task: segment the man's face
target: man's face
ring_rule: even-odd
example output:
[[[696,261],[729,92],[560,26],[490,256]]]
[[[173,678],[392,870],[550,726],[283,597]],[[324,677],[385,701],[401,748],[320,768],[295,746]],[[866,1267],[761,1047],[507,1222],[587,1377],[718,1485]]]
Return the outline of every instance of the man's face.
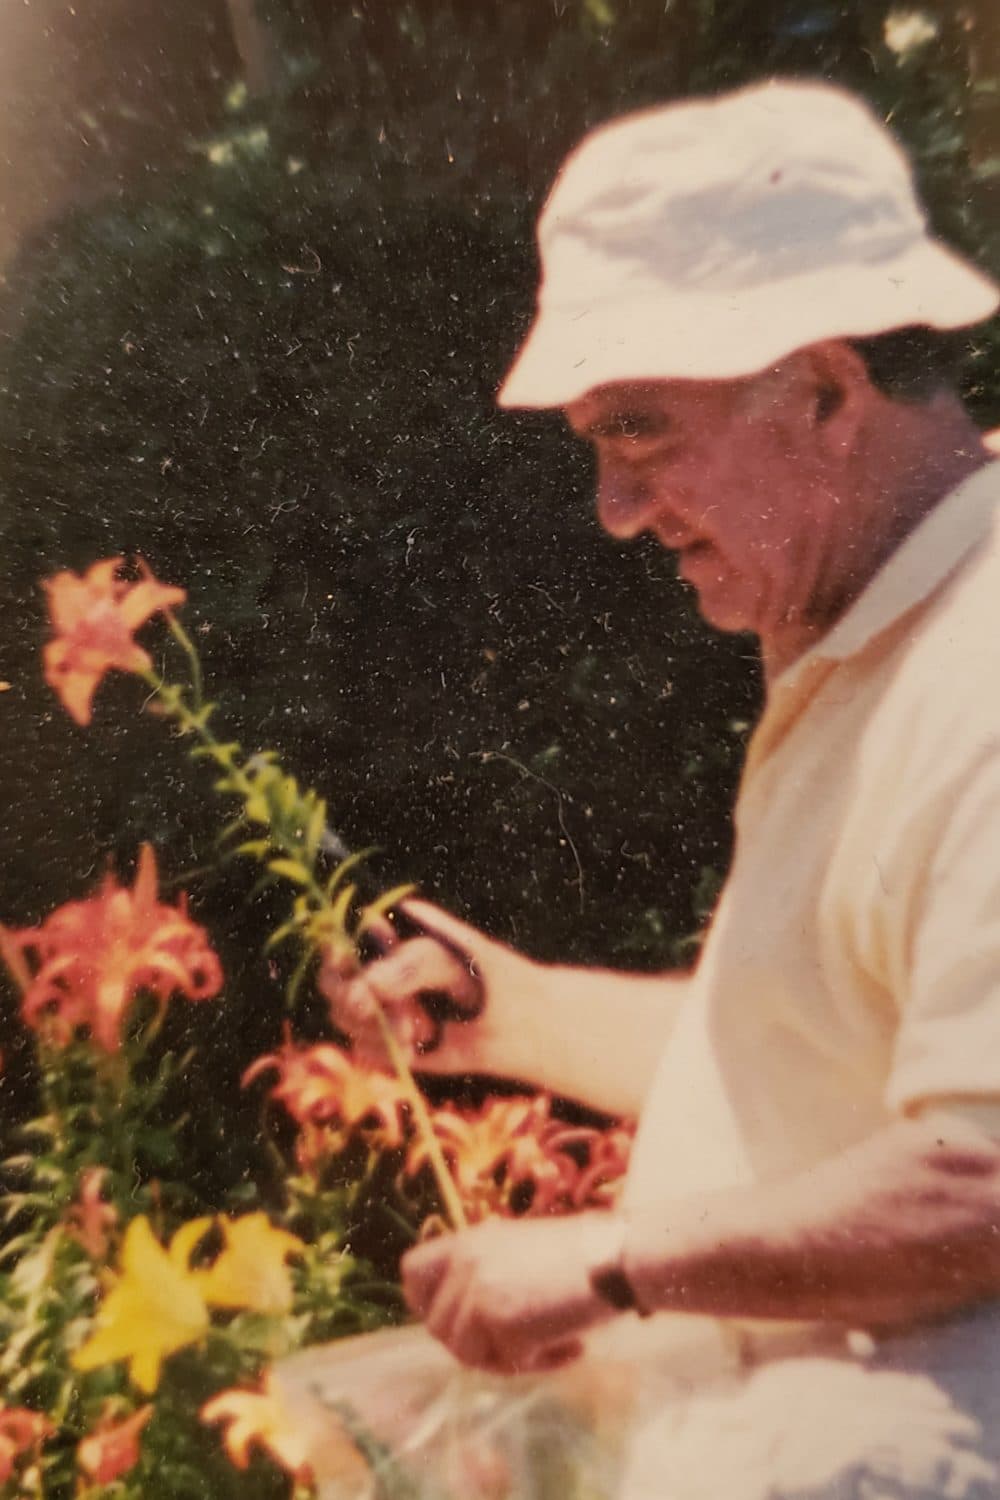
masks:
[[[837,505],[823,481],[816,444],[812,441],[807,396],[793,373],[779,372],[737,381],[661,381],[600,386],[565,409],[572,430],[593,444],[598,466],[597,513],[607,532],[624,539],[648,530],[677,553],[679,573],[696,589],[702,614],[720,629],[757,631],[765,640],[790,622],[808,619],[822,587],[831,508]]]

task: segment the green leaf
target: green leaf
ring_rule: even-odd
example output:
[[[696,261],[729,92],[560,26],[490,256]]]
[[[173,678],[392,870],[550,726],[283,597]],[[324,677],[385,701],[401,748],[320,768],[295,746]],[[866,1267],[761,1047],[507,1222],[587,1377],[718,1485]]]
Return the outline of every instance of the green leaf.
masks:
[[[227,1326],[227,1336],[241,1351],[266,1355],[273,1359],[289,1353],[295,1342],[295,1320],[288,1316],[279,1318],[251,1312],[241,1312]]]
[[[248,900],[253,901],[258,895],[276,885],[280,878],[268,870],[264,870],[261,875],[254,883],[249,894]]]
[[[299,861],[289,858],[276,858],[268,861],[268,869],[278,875],[282,876],[303,887],[308,887],[312,882],[311,872]]]
[[[5,1171],[17,1172],[37,1169],[39,1158],[29,1153],[22,1153],[5,1158],[2,1164]]]
[[[33,1230],[29,1230],[24,1233],[10,1239],[0,1252],[0,1261],[5,1263],[16,1259],[28,1251],[38,1249],[37,1235]]]
[[[299,992],[313,961],[314,951],[310,948],[307,949],[292,975],[286,989],[286,1003],[289,1008],[294,1007]]]
[[[241,815],[228,823],[222,828],[217,837],[217,842],[221,844],[227,839],[235,835],[244,831],[246,826],[246,820],[245,816]]]
[[[346,922],[346,918],[357,892],[357,887],[353,882],[341,889],[331,907],[330,916],[342,927]]]
[[[348,873],[373,855],[378,852],[379,846],[370,846],[349,856],[339,864],[327,881],[325,891],[328,897],[332,897],[334,892]]]
[[[283,942],[292,937],[299,936],[302,931],[302,922],[294,919],[283,924],[270,935],[265,945],[264,952],[269,953]]]
[[[162,1168],[168,1166],[177,1159],[177,1147],[174,1137],[168,1129],[147,1129],[140,1134],[137,1143],[143,1154],[153,1166]]]
[[[384,917],[389,911],[403,900],[417,891],[418,887],[412,882],[397,885],[363,908],[356,931],[359,936],[368,930],[377,921]]]
[[[238,855],[260,859],[264,858],[272,846],[270,839],[266,838],[246,841],[237,846],[233,852]]]
[[[305,834],[305,845],[307,856],[311,859],[315,859],[326,826],[327,804],[325,799],[318,798],[310,815]]]
[[[275,801],[282,816],[287,818],[293,811],[299,799],[299,789],[296,779],[291,776],[283,776],[278,781],[275,791]]]

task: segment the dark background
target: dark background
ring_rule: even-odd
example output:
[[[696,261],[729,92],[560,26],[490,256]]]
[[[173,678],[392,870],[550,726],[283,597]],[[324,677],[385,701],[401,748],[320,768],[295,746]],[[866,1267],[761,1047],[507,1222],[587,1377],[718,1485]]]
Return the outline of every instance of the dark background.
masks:
[[[186,888],[221,949],[229,977],[227,1008],[200,1009],[205,1087],[218,1093],[279,1030],[282,1004],[260,944],[281,903],[251,894],[249,873],[213,869],[213,839],[227,814],[179,745],[138,709],[141,691],[126,679],[105,684],[89,732],[71,724],[40,680],[41,576],[118,552],[143,554],[159,576],[190,590],[186,615],[226,722],[248,747],[271,747],[329,798],[334,825],[350,844],[380,843],[379,877],[418,879],[426,892],[539,957],[650,968],[685,961],[729,857],[729,808],[761,686],[753,641],[708,632],[664,553],[647,541],[622,547],[602,536],[592,515],[590,459],[554,415],[498,414],[492,395],[531,317],[536,277],[532,223],[561,158],[588,127],[626,109],[784,72],[828,77],[862,90],[913,151],[936,226],[984,265],[1000,268],[1000,8],[991,1],[892,6],[884,0],[301,0],[163,5],[162,0],[101,0],[75,7],[40,1],[4,10],[0,76],[1,198],[0,387],[0,699],[0,921],[25,923],[92,886],[110,861],[127,871],[141,839],[155,843],[167,885]],[[965,392],[985,426],[1000,417],[1000,370],[994,333],[970,336]],[[17,1048],[5,1045],[8,1095],[19,1094]],[[922,17],[927,40],[914,43],[899,16]]]

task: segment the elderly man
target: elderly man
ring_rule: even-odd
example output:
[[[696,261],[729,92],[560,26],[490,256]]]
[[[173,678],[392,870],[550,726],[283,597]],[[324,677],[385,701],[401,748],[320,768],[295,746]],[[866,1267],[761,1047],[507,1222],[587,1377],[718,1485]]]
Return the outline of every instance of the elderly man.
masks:
[[[556,407],[597,454],[599,519],[615,538],[651,531],[670,550],[712,624],[759,634],[769,690],[737,800],[735,859],[696,972],[689,980],[538,966],[423,902],[412,905],[423,930],[333,995],[335,1015],[366,1044],[374,993],[412,1030],[423,990],[445,988],[459,1005],[486,1002],[418,1064],[429,1070],[505,1074],[641,1121],[619,1213],[554,1220],[492,1222],[413,1250],[403,1265],[409,1304],[463,1362],[498,1371],[542,1370],[576,1356],[588,1331],[627,1311],[717,1319],[739,1379],[711,1410],[721,1456],[682,1461],[683,1435],[653,1421],[634,1455],[627,1500],[764,1494],[1000,1496],[1000,1472],[976,1431],[1000,1443],[1000,1010],[1000,554],[994,524],[1000,474],[949,384],[947,333],[991,316],[999,301],[992,283],[929,236],[901,153],[863,105],[830,87],[776,82],[720,98],[648,111],[596,131],[565,164],[539,225],[544,275],[538,318],[499,399],[504,406]],[[839,1427],[839,1464],[755,1469],[747,1444],[781,1449],[782,1421],[767,1423],[752,1401],[780,1376],[788,1426]],[[839,1412],[828,1372],[859,1380]]]

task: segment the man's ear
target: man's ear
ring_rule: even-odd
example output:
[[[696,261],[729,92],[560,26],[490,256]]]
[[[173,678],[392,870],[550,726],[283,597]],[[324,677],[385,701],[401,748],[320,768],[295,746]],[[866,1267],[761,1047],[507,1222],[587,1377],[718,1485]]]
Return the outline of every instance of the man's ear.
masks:
[[[841,454],[851,449],[875,391],[863,357],[849,344],[840,340],[832,340],[811,346],[801,352],[810,423],[820,441],[831,450]]]

